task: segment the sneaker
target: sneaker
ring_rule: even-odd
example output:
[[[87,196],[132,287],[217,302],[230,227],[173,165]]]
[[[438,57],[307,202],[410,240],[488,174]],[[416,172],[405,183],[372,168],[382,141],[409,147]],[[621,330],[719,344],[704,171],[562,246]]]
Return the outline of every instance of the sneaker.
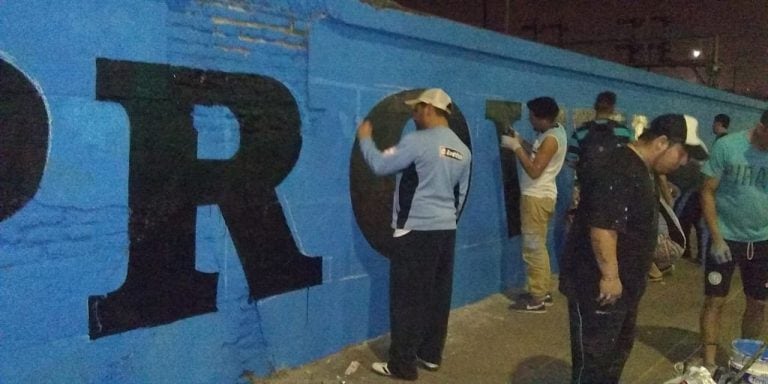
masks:
[[[649,274],[648,279],[649,282],[662,282],[663,280],[663,276],[653,276]]]
[[[417,356],[417,361],[420,366],[425,369],[429,371],[435,372],[435,371],[439,370],[440,366],[441,365],[430,362],[424,360],[418,357]]]
[[[403,376],[399,374],[396,374],[389,370],[388,366],[388,362],[376,362],[371,365],[371,369],[376,373],[380,375],[399,379],[412,381],[417,379],[419,377],[415,372],[413,376]]]
[[[650,282],[659,282],[663,280],[663,274],[659,268],[658,267],[656,263],[652,263],[647,275]]]
[[[371,369],[375,372],[383,376],[392,376],[392,373],[389,371],[387,362],[376,362],[371,365]]]
[[[531,294],[526,292],[521,294],[516,297],[515,302],[520,301],[529,301],[529,302],[533,300]],[[545,306],[549,307],[554,305],[554,301],[552,295],[549,293],[547,293],[542,300]]]
[[[658,270],[660,271],[662,275],[666,275],[671,274],[675,271],[675,266],[676,265],[672,264],[666,267],[666,268]]]
[[[545,302],[536,303],[531,300],[518,300],[510,305],[509,309],[517,312],[534,313],[547,313]]]

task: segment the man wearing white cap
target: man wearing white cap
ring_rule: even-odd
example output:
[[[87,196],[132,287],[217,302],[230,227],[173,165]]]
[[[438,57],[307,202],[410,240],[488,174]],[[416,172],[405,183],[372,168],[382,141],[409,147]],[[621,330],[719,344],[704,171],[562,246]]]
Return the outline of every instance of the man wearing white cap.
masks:
[[[645,290],[649,270],[657,243],[659,191],[653,175],[670,173],[686,163],[689,157],[703,160],[708,154],[697,133],[698,122],[690,116],[668,114],[657,117],[635,142],[613,150],[594,166],[601,171],[594,173],[591,185],[583,189],[583,193],[560,265],[560,289],[568,299],[572,360],[572,384],[598,383],[605,384],[618,383],[634,342],[636,321],[639,302]]]
[[[746,306],[742,317],[741,332],[742,337],[756,339],[761,337],[764,329],[766,301],[768,297],[768,111],[765,111],[757,124],[750,130],[729,134],[717,140],[710,159],[702,168],[705,179],[700,194],[702,212],[711,236],[705,263],[705,301],[701,316],[701,332],[704,364],[710,368],[715,366],[721,312],[729,291],[731,279],[736,266],[740,269],[744,293],[746,297]]]
[[[458,218],[463,207],[469,184],[471,154],[469,149],[448,126],[448,118],[451,111],[451,99],[441,88],[426,89],[417,98],[404,102],[412,108],[417,131],[404,136],[397,145],[382,152],[377,149],[372,139],[372,124],[365,119],[358,128],[357,135],[364,159],[375,174],[382,175],[397,173],[394,197],[392,226],[395,239],[395,252],[390,257],[390,310],[391,342],[388,362],[373,362],[372,369],[379,374],[413,381],[418,378],[417,366],[430,370],[437,370],[442,360],[442,353],[446,337],[451,298],[455,236]]]

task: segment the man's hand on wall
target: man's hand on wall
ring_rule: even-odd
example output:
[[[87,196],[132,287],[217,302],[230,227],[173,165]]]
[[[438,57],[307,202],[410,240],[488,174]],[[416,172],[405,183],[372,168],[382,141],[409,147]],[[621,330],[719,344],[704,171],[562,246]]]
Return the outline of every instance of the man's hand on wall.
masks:
[[[363,120],[360,124],[357,129],[357,136],[358,140],[362,140],[364,139],[371,138],[372,136],[372,132],[373,128],[371,123],[367,120]]]

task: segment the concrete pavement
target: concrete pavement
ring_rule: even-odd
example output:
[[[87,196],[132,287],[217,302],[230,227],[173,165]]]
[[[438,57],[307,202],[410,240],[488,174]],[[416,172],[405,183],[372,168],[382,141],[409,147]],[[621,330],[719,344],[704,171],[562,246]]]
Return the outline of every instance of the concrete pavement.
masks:
[[[420,371],[419,383],[430,384],[474,383],[525,384],[568,383],[570,378],[570,352],[566,302],[563,296],[554,294],[555,303],[546,314],[515,313],[508,310],[509,299],[505,295],[496,294],[478,302],[452,311],[443,364],[438,372]],[[672,365],[695,354],[698,347],[698,320],[703,298],[702,269],[698,264],[682,259],[673,274],[668,276],[662,282],[651,283],[641,303],[636,342],[622,377],[622,383],[637,384],[661,383],[676,376]],[[338,353],[298,368],[278,372],[267,378],[249,378],[253,384],[320,384],[391,383],[399,381],[377,375],[370,370],[370,363],[386,359],[388,337],[386,336],[349,347]],[[721,365],[726,365],[730,341],[739,336],[740,318],[744,303],[740,280],[735,279],[726,307],[720,341],[722,352],[719,357]],[[361,364],[353,374],[345,375],[345,371],[354,360]]]

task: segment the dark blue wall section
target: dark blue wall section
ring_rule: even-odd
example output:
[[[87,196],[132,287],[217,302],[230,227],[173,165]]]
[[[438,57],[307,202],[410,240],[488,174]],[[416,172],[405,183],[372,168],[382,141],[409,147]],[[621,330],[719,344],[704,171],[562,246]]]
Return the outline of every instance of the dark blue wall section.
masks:
[[[414,126],[403,122],[403,110],[386,102],[425,87],[444,87],[463,115],[460,130],[473,149],[472,183],[458,231],[453,306],[458,307],[522,283],[514,162],[497,147],[500,129],[511,122],[527,138],[534,137],[522,105],[531,98],[550,94],[566,109],[565,122],[572,129],[574,111],[590,107],[596,93],[609,88],[617,93],[625,116],[681,112],[699,118],[706,141],[713,139],[707,127],[716,113],[729,113],[735,129],[747,129],[767,106],[760,102],[439,19],[374,7],[354,0],[165,0],[8,0],[0,2],[0,301],[0,383],[238,383],[249,371],[261,376],[319,358],[388,331],[388,260],[378,251],[387,238],[388,209],[391,181],[368,186],[365,167],[355,161],[355,127],[369,113],[397,122],[383,134],[392,142]],[[559,217],[570,195],[570,171],[560,175]],[[554,259],[561,243],[562,220],[553,224],[551,248]]]

